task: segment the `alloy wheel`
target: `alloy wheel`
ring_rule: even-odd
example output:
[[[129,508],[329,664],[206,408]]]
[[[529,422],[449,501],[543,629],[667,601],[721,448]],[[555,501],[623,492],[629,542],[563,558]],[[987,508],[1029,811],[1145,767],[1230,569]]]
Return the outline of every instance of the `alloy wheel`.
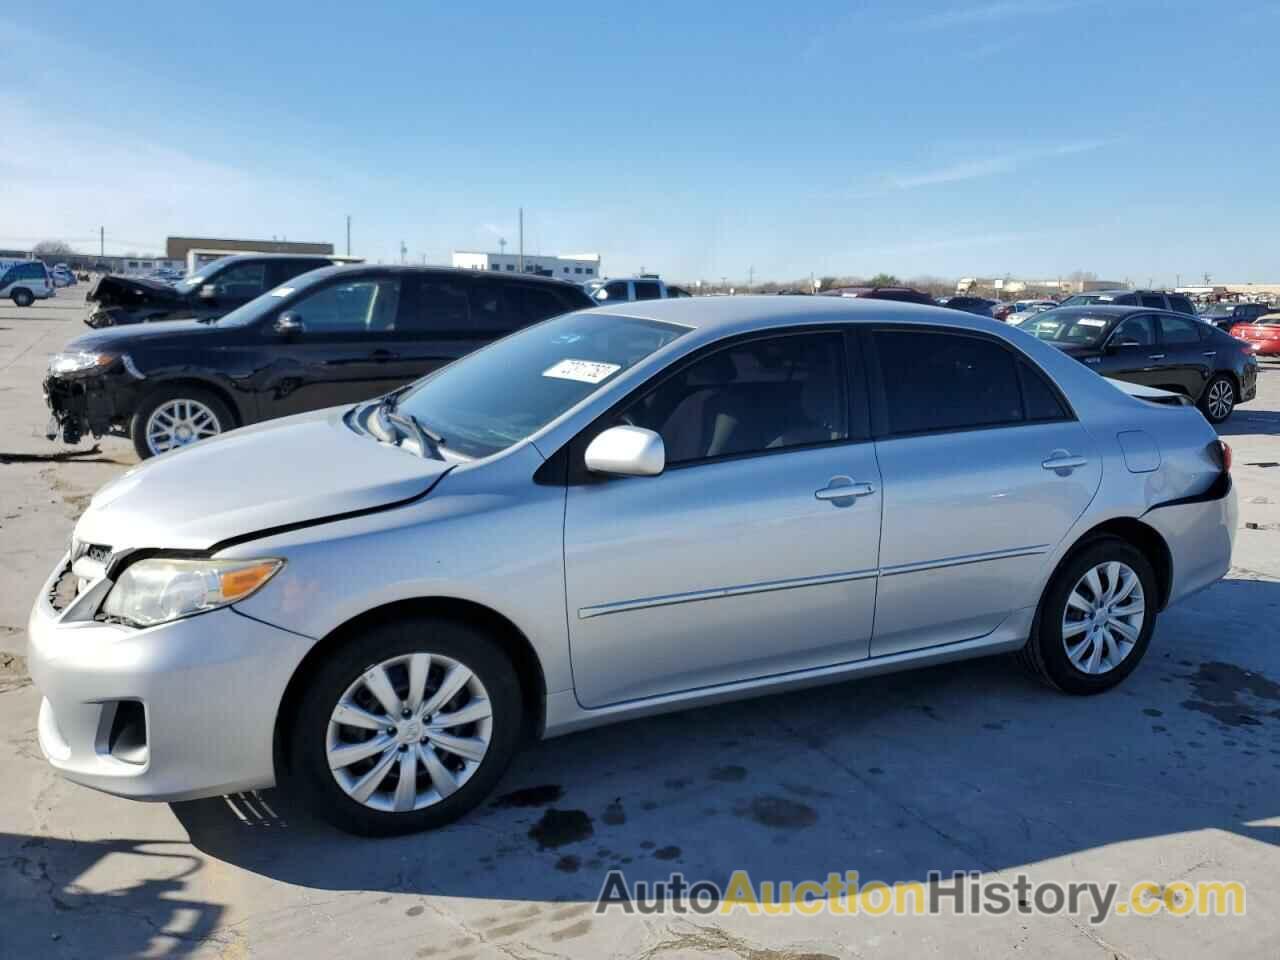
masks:
[[[329,768],[340,788],[355,801],[376,811],[399,813],[421,810],[448,798],[473,776],[488,752],[493,732],[492,706],[487,691],[477,675],[463,663],[441,655],[422,652],[396,656],[366,669],[344,692],[332,712],[327,729],[326,752]]]
[[[147,443],[152,453],[157,455],[182,446],[221,434],[222,427],[215,413],[202,402],[192,399],[174,398],[158,406],[147,419],[146,426]]]
[[[1231,412],[1234,405],[1234,389],[1231,383],[1224,379],[1219,379],[1210,385],[1207,400],[1207,404],[1210,414],[1217,420],[1225,419]]]
[[[1131,653],[1140,637],[1145,617],[1145,600],[1141,580],[1132,568],[1120,561],[1108,561],[1094,566],[1078,580],[1068,598],[1062,621],[1062,640],[1068,659],[1081,672],[1093,675],[1105,674],[1119,666]]]

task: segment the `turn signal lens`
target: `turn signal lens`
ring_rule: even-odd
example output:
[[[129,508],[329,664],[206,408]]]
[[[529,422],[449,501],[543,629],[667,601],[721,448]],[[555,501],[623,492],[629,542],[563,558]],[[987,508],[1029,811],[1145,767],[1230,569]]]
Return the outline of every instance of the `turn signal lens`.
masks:
[[[264,561],[247,568],[235,569],[222,573],[220,577],[222,598],[227,601],[233,601],[252,593],[276,572],[280,565],[279,561]]]
[[[1225,442],[1220,440],[1223,472],[1228,474],[1231,470],[1233,458],[1232,448]]]

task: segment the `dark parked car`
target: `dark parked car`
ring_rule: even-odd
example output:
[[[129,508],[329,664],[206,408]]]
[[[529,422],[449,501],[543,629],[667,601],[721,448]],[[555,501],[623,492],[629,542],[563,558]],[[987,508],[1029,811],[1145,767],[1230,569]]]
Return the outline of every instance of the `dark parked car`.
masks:
[[[985,298],[968,296],[952,296],[940,302],[940,305],[950,309],[955,309],[987,317],[994,317],[993,311],[999,302]]]
[[[915,303],[936,306],[936,302],[928,293],[908,287],[837,287],[822,291],[820,295],[854,298],[875,299]]]
[[[1229,332],[1235,323],[1251,323],[1273,310],[1269,305],[1253,303],[1240,304],[1220,303],[1211,306],[1199,314],[1200,319],[1217,327],[1222,330]]]
[[[85,324],[97,328],[171,319],[208,319],[220,317],[300,274],[334,264],[332,258],[314,255],[247,254],[225,257],[207,264],[175,285],[161,280],[109,274],[100,278],[87,292]]]
[[[177,321],[104,330],[78,337],[51,359],[43,390],[52,413],[47,434],[74,444],[85,434],[129,436],[143,459],[249,423],[375,397],[420,377],[504,335],[554,315],[596,306],[581,288],[565,281],[437,268],[386,266],[333,266],[306,273],[218,319]]]
[[[1181,294],[1155,290],[1126,290],[1099,290],[1074,295],[1063,301],[1062,306],[1114,305],[1119,306],[1137,306],[1192,315],[1197,315],[1195,308],[1189,298]]]
[[[1258,364],[1252,347],[1186,314],[1129,307],[1100,305],[1080,307],[1065,306],[1033,316],[1018,326],[1075,357],[1102,375],[1176,393],[1197,404],[1211,424],[1225,421],[1236,405],[1255,398]]]

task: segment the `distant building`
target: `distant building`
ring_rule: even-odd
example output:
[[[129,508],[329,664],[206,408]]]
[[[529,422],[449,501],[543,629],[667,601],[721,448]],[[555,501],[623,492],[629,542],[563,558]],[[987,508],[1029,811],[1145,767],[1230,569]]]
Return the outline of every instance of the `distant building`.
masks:
[[[166,237],[166,259],[186,262],[191,249],[226,251],[228,253],[284,253],[330,255],[335,251],[332,243],[207,238],[201,237]]]
[[[548,256],[544,255],[524,254],[523,259],[523,272],[576,281],[584,281],[601,276],[601,259],[599,254],[585,254]],[[453,251],[452,256],[452,265],[457,268],[485,271],[515,272],[521,269],[520,256],[512,253],[502,253],[467,251]]]

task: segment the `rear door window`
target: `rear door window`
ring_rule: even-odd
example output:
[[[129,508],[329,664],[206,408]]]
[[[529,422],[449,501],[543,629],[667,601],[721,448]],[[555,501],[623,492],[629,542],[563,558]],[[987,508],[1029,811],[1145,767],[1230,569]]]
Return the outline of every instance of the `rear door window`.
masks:
[[[659,299],[661,298],[661,289],[658,283],[650,281],[633,281],[633,287],[636,301]]]
[[[1166,304],[1164,296],[1160,294],[1143,294],[1140,298],[1140,305],[1144,307],[1159,309],[1166,309]]]
[[[1205,325],[1195,320],[1166,314],[1160,317],[1160,321],[1163,344],[1171,346],[1197,344],[1201,341],[1201,330]]]
[[[1177,312],[1194,316],[1196,312],[1191,302],[1187,297],[1179,295],[1169,295],[1168,298],[1170,309]]]
[[[1025,421],[1020,378],[1013,353],[996,342],[977,337],[933,331],[878,330],[874,334],[888,433],[898,435],[971,429],[1014,424]]]
[[[408,309],[398,328],[403,332],[422,333],[430,335],[467,334],[472,332],[473,327],[467,287],[459,279],[428,277],[408,281],[414,284],[413,308]]]
[[[482,280],[471,284],[470,297],[471,324],[469,329],[473,334],[494,337],[502,336],[517,329],[526,324],[519,286],[513,283]]]

